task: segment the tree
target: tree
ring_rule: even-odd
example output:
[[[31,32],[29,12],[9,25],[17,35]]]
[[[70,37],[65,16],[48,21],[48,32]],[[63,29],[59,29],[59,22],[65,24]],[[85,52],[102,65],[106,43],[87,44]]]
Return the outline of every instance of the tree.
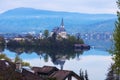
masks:
[[[114,72],[112,66],[113,68],[113,64],[112,63],[108,71],[107,76],[105,80],[116,80],[115,77]]]
[[[21,61],[23,67],[24,66],[29,66],[31,65],[27,62],[23,62],[21,58],[20,59],[19,55],[16,54],[15,61],[13,62],[17,63],[15,62]]]
[[[2,53],[1,55],[0,53],[0,59],[4,59],[8,61],[11,61],[11,59],[6,56],[6,55]]]
[[[21,61],[21,60],[18,54],[17,53],[14,61],[16,64],[16,62]]]
[[[76,35],[78,42],[80,39],[80,33],[77,33]]]
[[[117,72],[115,74],[119,75],[120,73],[120,13],[118,10],[117,12],[117,16],[118,18],[115,24],[115,29],[113,35],[113,40],[114,46],[111,53],[114,55],[113,57],[114,63],[115,61],[113,68],[114,70],[113,71]],[[120,9],[120,0],[117,1],[118,9]]]
[[[85,70],[85,80],[89,80],[88,77],[87,70]]]
[[[116,24],[115,24],[116,27],[115,27],[115,30],[113,35],[113,39],[114,39],[114,52],[113,53],[115,56],[114,59],[116,64],[115,65],[116,67],[120,68],[120,63],[119,63],[120,62],[120,12],[119,11],[117,13],[118,20],[116,21]],[[120,9],[120,0],[117,1],[118,7]],[[119,63],[119,64],[118,64]]]
[[[52,39],[55,40],[56,40],[57,34],[54,32],[52,35]]]
[[[47,62],[48,62],[49,55],[46,54],[44,57],[44,61]]]
[[[27,34],[25,37],[32,40],[34,37],[32,34]]]
[[[113,34],[114,44],[114,49],[113,54],[116,55],[120,55],[120,13],[118,12],[117,11],[118,20],[116,22],[115,26],[116,26]]]
[[[87,70],[85,70],[85,75],[84,73],[81,68],[80,70],[80,76],[81,80],[89,80]]]
[[[69,34],[68,39],[69,41],[74,42],[77,40],[75,36],[70,36]]]
[[[5,46],[5,41],[4,37],[0,36],[0,46]]]
[[[44,33],[45,38],[48,38],[49,35],[49,31],[47,30],[45,30]]]
[[[80,69],[80,76],[81,80],[84,80],[84,71],[83,73],[82,69]]]

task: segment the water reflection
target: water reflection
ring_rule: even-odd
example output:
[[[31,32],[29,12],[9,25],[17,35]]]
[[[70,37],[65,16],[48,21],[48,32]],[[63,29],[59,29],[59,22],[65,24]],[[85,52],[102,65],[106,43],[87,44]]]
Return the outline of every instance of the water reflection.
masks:
[[[5,46],[0,46],[0,52],[3,52],[5,48]]]
[[[90,80],[104,80],[106,78],[106,74],[109,72],[107,72],[110,65],[112,61],[111,58],[111,56],[107,55],[99,55],[95,55],[98,53],[99,54],[101,53],[101,52],[101,51],[97,51],[97,53],[95,54],[94,55],[95,51],[96,50],[92,50],[88,51],[85,51],[84,54],[79,56],[79,60],[77,57],[77,55],[75,58],[65,59],[65,64],[64,62],[63,69],[66,70],[72,70],[78,74],[79,74],[79,70],[81,69],[83,70],[87,70],[88,72],[88,76]],[[48,56],[48,62],[45,62],[43,57],[42,56],[40,60],[39,57],[35,57],[31,59],[32,58],[27,57],[29,58],[25,58],[23,59],[31,64],[33,65],[31,66],[39,66],[41,67],[45,65],[54,66],[55,66],[60,69],[61,66],[59,64],[57,65],[52,62],[52,58]],[[105,51],[104,54],[109,54],[106,52]],[[90,53],[93,55],[88,54]],[[102,54],[103,54],[103,52],[102,52]],[[22,54],[21,56],[23,56]]]
[[[39,56],[40,60],[42,57],[46,63],[47,62],[49,61],[48,58],[51,58],[52,63],[55,65],[59,65],[61,70],[63,70],[63,67],[67,59],[68,60],[73,59],[77,57],[78,61],[79,60],[79,56],[83,54],[84,50],[80,50],[80,49],[76,51],[73,49],[61,49],[63,50],[52,48],[53,49],[47,48],[38,48],[24,47],[8,47],[7,49],[11,52],[13,52],[20,56],[24,53],[28,54],[32,54],[35,53]]]
[[[15,47],[17,48],[9,48],[5,49],[4,53],[9,56],[13,58],[18,54],[21,59],[22,57],[23,61],[28,62],[32,65],[30,66],[39,66],[41,67],[45,65],[51,66],[55,66],[60,69],[68,70],[72,70],[78,74],[79,76],[79,71],[80,69],[87,70],[88,72],[88,76],[90,80],[104,80],[106,77],[107,71],[111,63],[112,62],[111,57],[108,52],[96,50],[91,49],[93,50],[86,51],[82,50],[77,52],[72,49],[67,49],[61,50],[44,48],[29,48],[31,47],[27,48],[19,47],[20,48]],[[3,50],[4,49],[0,50],[3,51]]]

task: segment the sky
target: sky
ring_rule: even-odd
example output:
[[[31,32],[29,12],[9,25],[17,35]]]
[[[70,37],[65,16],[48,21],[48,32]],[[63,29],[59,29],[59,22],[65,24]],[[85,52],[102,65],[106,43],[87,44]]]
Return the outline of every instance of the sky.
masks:
[[[113,14],[113,13],[115,14],[117,10],[117,7],[116,0],[0,0],[0,13],[2,13],[8,10],[21,7],[33,8],[38,9],[46,10],[59,11],[72,12],[87,13],[95,13],[93,14],[100,13],[108,13]]]

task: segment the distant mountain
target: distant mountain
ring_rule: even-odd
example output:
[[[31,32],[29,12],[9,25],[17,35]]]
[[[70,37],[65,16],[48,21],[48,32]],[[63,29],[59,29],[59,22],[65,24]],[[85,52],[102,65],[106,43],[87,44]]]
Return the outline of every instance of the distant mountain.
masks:
[[[109,32],[113,31],[114,27],[114,24],[116,19],[116,15],[112,14],[85,14],[83,13],[67,12],[49,11],[47,10],[39,10],[31,8],[17,8],[5,12],[5,13],[0,14],[0,32],[6,33],[17,32],[21,33],[22,32],[36,31],[36,32],[47,29],[51,31],[54,27],[59,26],[60,26],[61,20],[63,17],[64,21],[65,27],[67,31],[67,32],[71,33],[84,32],[101,31],[109,31]]]
[[[86,30],[88,29],[90,31],[92,32],[98,31],[98,32],[105,32],[105,31],[112,32],[114,30],[114,27],[115,27],[115,19],[105,20],[105,21],[102,21],[91,25],[89,25],[90,27],[86,27],[87,29]],[[93,27],[92,29],[91,27]],[[94,29],[93,29],[94,28]]]

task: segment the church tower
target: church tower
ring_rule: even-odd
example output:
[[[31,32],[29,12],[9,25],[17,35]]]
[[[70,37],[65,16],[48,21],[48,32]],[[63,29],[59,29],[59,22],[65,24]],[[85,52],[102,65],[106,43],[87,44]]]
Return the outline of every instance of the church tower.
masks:
[[[65,28],[64,27],[64,23],[63,18],[62,18],[60,26],[53,29],[53,33],[51,34],[56,33],[59,39],[60,38],[65,38],[66,39],[67,38],[67,34]]]
[[[64,22],[62,17],[61,24],[61,28],[64,28]]]

